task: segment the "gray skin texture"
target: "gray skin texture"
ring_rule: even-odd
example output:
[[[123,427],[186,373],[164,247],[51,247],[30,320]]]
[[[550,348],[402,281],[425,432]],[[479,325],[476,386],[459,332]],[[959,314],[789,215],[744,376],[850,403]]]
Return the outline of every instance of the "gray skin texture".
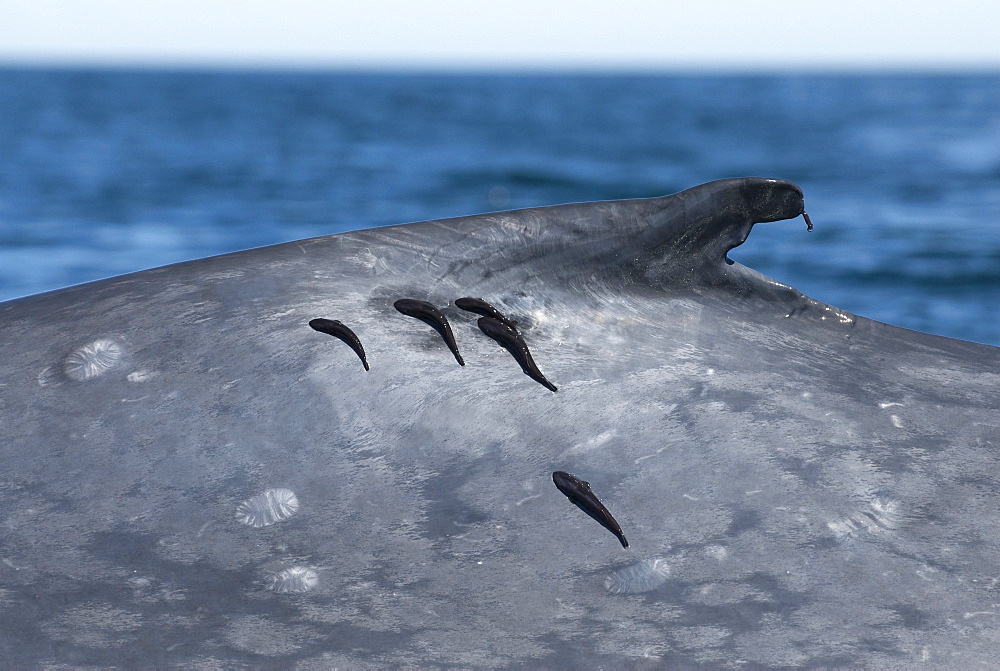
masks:
[[[788,181],[748,178],[714,182],[663,198],[556,206],[346,233],[189,262],[0,304],[0,492],[0,658],[6,665],[257,666],[313,668],[410,665],[480,667],[826,665],[896,667],[993,665],[1000,654],[1000,349],[917,333],[846,314],[727,259],[726,252],[744,241],[755,223],[791,218],[802,213],[802,194]],[[533,382],[451,300],[480,295],[514,320],[558,394]],[[589,479],[632,542],[626,551],[552,485],[555,469]],[[437,334],[392,308],[403,296],[443,305],[468,364],[459,368]],[[371,372],[363,370],[354,353],[307,327],[314,316],[350,322],[369,355]],[[240,504],[271,489],[291,490],[297,498],[258,528],[240,521]],[[806,235],[800,219],[788,231]]]

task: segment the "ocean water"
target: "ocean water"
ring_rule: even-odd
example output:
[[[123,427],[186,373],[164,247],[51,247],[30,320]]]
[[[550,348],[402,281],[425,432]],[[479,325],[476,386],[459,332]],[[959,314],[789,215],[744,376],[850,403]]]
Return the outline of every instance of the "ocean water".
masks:
[[[500,75],[0,69],[0,301],[182,260],[346,230],[529,206],[668,194],[712,179],[749,175],[789,178],[802,186],[815,231],[807,234],[801,220],[759,225],[732,257],[816,298],[855,313],[920,331],[1000,345],[1000,75],[741,76]]]

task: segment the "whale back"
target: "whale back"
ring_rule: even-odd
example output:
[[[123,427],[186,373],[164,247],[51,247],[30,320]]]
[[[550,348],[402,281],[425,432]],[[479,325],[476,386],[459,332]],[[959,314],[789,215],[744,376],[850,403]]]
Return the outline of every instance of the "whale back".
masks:
[[[344,233],[173,265],[0,304],[0,489],[6,497],[0,515],[0,658],[11,665],[346,666],[894,665],[991,663],[1000,649],[995,626],[997,597],[1000,349],[898,329],[825,305],[727,258],[757,223],[786,220],[802,213],[802,193],[787,181],[748,178],[718,181],[662,198],[555,206]],[[480,297],[511,319],[555,393],[532,378],[453,301]],[[554,470],[587,480],[629,539],[628,550],[552,485]],[[431,302],[447,318],[466,365],[460,367],[436,330],[392,307],[399,298]],[[314,318],[338,320],[358,335],[371,370],[346,343],[308,326]]]

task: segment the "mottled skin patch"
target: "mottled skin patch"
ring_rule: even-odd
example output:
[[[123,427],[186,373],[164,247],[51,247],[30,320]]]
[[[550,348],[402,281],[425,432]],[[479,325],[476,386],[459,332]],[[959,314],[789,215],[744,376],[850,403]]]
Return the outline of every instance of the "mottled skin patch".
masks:
[[[652,558],[624,567],[613,572],[605,579],[604,585],[610,594],[632,594],[648,592],[657,589],[665,583],[670,574],[668,562],[662,558]]]
[[[289,518],[298,512],[300,505],[297,497],[291,490],[283,488],[267,490],[240,503],[236,511],[236,518],[242,523],[255,528],[261,528]]]
[[[64,360],[63,367],[65,374],[71,379],[77,381],[85,381],[101,376],[116,366],[122,358],[124,352],[121,344],[114,340],[105,338],[100,338],[86,344],[72,351]]]

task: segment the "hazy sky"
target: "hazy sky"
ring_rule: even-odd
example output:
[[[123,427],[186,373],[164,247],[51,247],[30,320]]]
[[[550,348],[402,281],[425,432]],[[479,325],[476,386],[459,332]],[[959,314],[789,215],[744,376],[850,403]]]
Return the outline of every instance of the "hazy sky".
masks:
[[[693,1],[597,0],[550,2],[543,0],[358,0],[350,2],[302,0],[180,0],[157,2],[133,0],[0,0],[0,61],[31,62],[246,65],[320,65],[477,68],[488,66],[513,67],[655,68],[662,67],[1000,67],[1000,3],[995,0],[841,0],[834,3],[803,0],[700,0]]]

